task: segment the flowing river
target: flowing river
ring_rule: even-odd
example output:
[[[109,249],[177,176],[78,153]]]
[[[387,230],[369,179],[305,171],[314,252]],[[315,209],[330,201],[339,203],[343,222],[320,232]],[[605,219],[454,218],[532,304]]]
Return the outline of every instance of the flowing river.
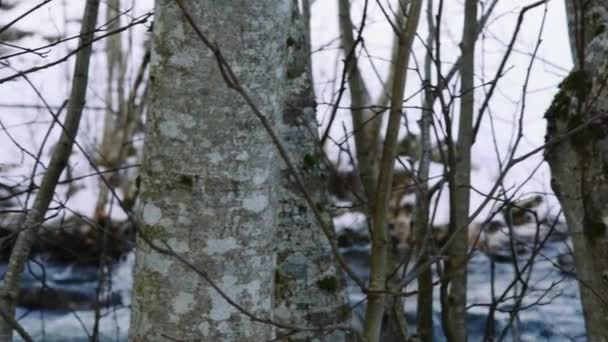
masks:
[[[133,252],[109,269],[110,281],[103,282],[104,291],[99,292],[98,268],[92,266],[72,265],[58,265],[42,261],[29,263],[22,286],[28,292],[29,308],[18,308],[19,320],[36,341],[87,341],[93,332],[96,313],[90,306],[98,297],[103,307],[98,313],[100,341],[126,341],[128,334],[130,297],[132,282]],[[566,239],[554,239],[547,242],[536,256],[530,273],[524,273],[522,278],[527,279],[526,294],[520,302],[515,295],[521,293],[523,287],[520,282],[505,295],[511,299],[499,304],[494,315],[494,331],[506,341],[585,341],[584,327],[576,280],[558,267],[558,260],[567,244]],[[488,325],[488,311],[493,298],[499,298],[515,277],[515,264],[511,261],[493,262],[489,255],[475,251],[468,266],[468,316],[470,341],[482,341]],[[362,244],[343,249],[344,255],[357,274],[364,278],[368,277],[369,246]],[[439,289],[435,288],[435,341],[444,341],[440,323]],[[408,297],[405,301],[406,312],[409,323],[415,322],[415,297]],[[354,305],[363,299],[363,295],[349,282],[350,301]],[[364,310],[363,305],[358,305],[353,312],[354,325],[360,324]],[[516,259],[521,270],[532,254],[524,251]],[[56,302],[63,306],[60,310],[51,308]],[[4,273],[6,265],[1,264],[0,274]],[[408,290],[416,289],[416,283],[409,285]],[[36,301],[36,296],[44,296],[44,300]],[[511,313],[517,308],[517,316]]]

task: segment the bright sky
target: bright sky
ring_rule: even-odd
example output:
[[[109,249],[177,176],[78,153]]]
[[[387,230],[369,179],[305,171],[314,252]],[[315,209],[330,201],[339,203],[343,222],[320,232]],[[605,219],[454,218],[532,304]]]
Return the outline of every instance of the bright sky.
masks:
[[[503,159],[517,130],[515,123],[522,107],[522,86],[543,20],[542,40],[537,59],[534,63],[527,92],[522,143],[520,153],[524,153],[544,143],[545,122],[543,115],[556,90],[556,86],[569,70],[571,63],[563,0],[551,0],[546,7],[540,6],[527,14],[513,53],[507,63],[507,72],[501,80],[490,106],[494,127],[494,133],[487,115],[474,149],[473,160],[474,167],[473,184],[481,193],[488,190],[497,174],[497,167],[493,136]],[[329,111],[328,106],[322,104],[331,101],[339,83],[342,61],[338,37],[337,0],[316,0],[313,4],[311,26],[313,49],[313,64],[320,121]],[[511,38],[520,8],[534,1],[500,0],[488,26],[477,46],[477,84],[492,78]],[[63,1],[53,2],[18,24],[19,28],[31,30],[42,34],[23,39],[19,45],[33,47],[46,43],[41,36],[50,37],[78,33],[83,1]],[[376,1],[369,1],[368,21],[364,37],[371,58],[361,58],[364,77],[373,96],[383,88],[371,65],[385,78],[392,36]],[[49,114],[44,110],[31,110],[3,108],[0,112],[0,119],[12,137],[33,153],[38,149],[49,123]],[[50,105],[58,105],[67,97],[72,64],[61,65],[29,76]],[[458,44],[461,35],[463,0],[445,1],[442,51],[446,70],[459,53]],[[542,155],[538,154],[513,170],[507,179],[510,186],[520,184],[540,164],[535,176],[522,188],[521,193],[534,192],[550,192],[548,167],[542,161]],[[0,134],[0,163],[20,166],[9,172],[16,180],[28,177],[33,160],[14,147],[6,134]],[[30,86],[23,80],[0,84],[1,104],[42,104]],[[92,64],[87,106],[103,106],[105,74],[105,62],[102,54],[98,53]],[[88,110],[79,137],[81,143],[89,153],[99,141],[103,111]],[[139,25],[124,41],[130,43],[128,76],[133,77],[142,53],[141,43],[148,28]],[[22,70],[35,64],[43,64],[60,57],[76,45],[74,41],[68,46],[53,47],[46,58],[26,56],[11,60],[11,67]],[[84,182],[87,190],[81,191],[67,203],[71,208],[86,213],[92,213],[96,180],[90,179]],[[134,7],[128,15],[135,17],[151,9],[152,0],[127,0],[122,8]],[[0,11],[0,23],[5,23],[40,1],[24,0],[12,12]],[[416,92],[420,84],[417,74],[410,71],[406,97]],[[81,156],[74,159],[75,175],[92,172]],[[363,0],[354,0],[352,19],[357,26],[360,21]],[[419,113],[415,110],[407,110],[410,130],[417,131],[416,123]],[[415,47],[415,58],[422,64],[425,51],[418,40]],[[339,140],[343,135],[342,123],[337,122],[332,129],[332,137]],[[422,19],[419,32],[422,39],[426,38],[426,22]],[[348,111],[340,110],[340,118],[349,127]],[[407,106],[420,106],[420,97],[413,97]],[[14,72],[7,68],[0,68],[0,77]],[[476,92],[478,105],[483,100],[483,93],[481,89]],[[474,193],[473,203],[478,203],[483,197]],[[349,106],[349,99],[347,94],[340,105]],[[96,52],[101,52],[103,45],[97,45]],[[437,165],[433,171],[440,172],[441,168]],[[444,214],[438,221],[448,220]],[[52,143],[47,146],[46,158]],[[56,129],[51,139],[56,139]]]
[[[556,86],[566,74],[572,64],[570,54],[563,0],[554,0],[527,13],[513,51],[506,64],[507,73],[502,78],[490,104],[491,115],[486,115],[473,151],[473,186],[483,193],[490,189],[498,173],[498,166],[494,141],[503,161],[518,130],[517,122],[522,108],[522,88],[531,57],[540,35],[542,40],[532,70],[525,103],[523,133],[524,137],[518,150],[521,155],[543,144],[546,124],[543,116],[556,90]],[[330,103],[337,86],[331,81],[336,78],[336,65],[341,67],[343,58],[338,47],[337,1],[317,0],[313,6],[311,24],[312,29],[314,74],[318,103]],[[476,83],[481,84],[493,78],[516,26],[517,18],[522,7],[535,1],[501,0],[498,4],[486,29],[477,44],[476,55]],[[361,58],[363,75],[374,98],[383,87],[374,71],[374,67],[385,79],[389,63],[392,34],[378,5],[370,0],[364,42],[372,58]],[[458,45],[461,38],[464,1],[444,1],[442,44],[443,68],[447,71],[460,52]],[[511,170],[507,178],[507,187],[519,185],[540,165],[534,177],[521,188],[519,194],[534,192],[551,193],[549,184],[550,172],[540,153]],[[419,25],[419,38],[415,46],[416,60],[422,65],[426,50],[419,40],[426,38],[427,33],[425,15]],[[406,98],[417,92],[420,86],[420,76],[412,70],[408,76]],[[415,121],[419,118],[419,110],[413,109],[407,111],[409,127],[414,132],[419,131]],[[360,22],[363,1],[356,1],[352,13],[353,23],[358,26]],[[343,124],[334,124],[331,135],[338,139],[344,136]],[[322,104],[319,108],[320,120],[326,119],[332,108]],[[349,128],[350,123],[348,110],[340,110],[340,117]],[[480,88],[476,93],[476,101],[478,108],[484,100],[484,91]],[[421,106],[420,96],[414,96],[405,106]],[[448,221],[447,210],[439,210],[440,214],[437,220],[442,223]],[[484,197],[472,191],[472,204],[479,204]],[[447,208],[447,195],[441,198],[440,207]],[[349,98],[347,93],[341,105],[349,106]],[[440,173],[442,168],[436,165],[433,171]],[[553,199],[549,206],[554,207],[556,203]]]

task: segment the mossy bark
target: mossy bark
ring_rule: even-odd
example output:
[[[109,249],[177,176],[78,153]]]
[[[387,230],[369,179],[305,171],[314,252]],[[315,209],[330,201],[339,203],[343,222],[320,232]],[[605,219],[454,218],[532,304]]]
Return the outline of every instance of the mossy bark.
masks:
[[[345,315],[348,311],[344,280],[332,259],[330,247],[302,193],[295,184],[286,165],[281,166],[280,186],[278,190],[277,255],[277,266],[275,272],[275,283],[273,312],[276,320],[300,326],[320,326],[338,323],[349,318]],[[323,207],[327,205],[327,189],[320,150],[317,144],[318,139],[314,92],[311,79],[310,46],[305,22],[297,7],[297,1],[294,1],[291,30],[287,40],[289,53],[288,62],[285,107],[281,118],[277,120],[277,129],[293,161],[297,164],[301,178],[316,203]],[[284,337],[281,341],[345,341],[346,337],[343,331],[334,331],[328,333],[302,332]],[[331,222],[330,218],[326,216],[326,222]]]
[[[608,341],[608,235],[606,231],[608,224],[608,90],[606,86],[608,78],[608,33],[591,30],[590,26],[604,25],[608,22],[607,1],[589,1],[584,9],[572,1],[567,1],[571,43],[575,65],[574,69],[561,84],[559,91],[545,115],[548,123],[547,142],[556,142],[548,147],[545,156],[552,170],[552,187],[560,202],[573,240],[576,272],[579,283],[588,339],[592,341]]]

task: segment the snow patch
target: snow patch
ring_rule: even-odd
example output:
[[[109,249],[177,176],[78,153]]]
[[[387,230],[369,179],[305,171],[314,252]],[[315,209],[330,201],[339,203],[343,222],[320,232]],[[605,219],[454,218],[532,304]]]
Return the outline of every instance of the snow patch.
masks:
[[[365,214],[358,212],[347,212],[339,216],[334,217],[333,220],[334,226],[337,233],[341,232],[347,228],[352,229],[356,231],[362,231],[366,229],[367,225],[367,219]]]
[[[112,289],[120,294],[123,304],[127,305],[131,305],[131,297],[133,285],[133,270],[135,262],[135,253],[130,251],[127,255],[122,258],[120,263],[115,266],[113,271],[111,280],[112,284]]]

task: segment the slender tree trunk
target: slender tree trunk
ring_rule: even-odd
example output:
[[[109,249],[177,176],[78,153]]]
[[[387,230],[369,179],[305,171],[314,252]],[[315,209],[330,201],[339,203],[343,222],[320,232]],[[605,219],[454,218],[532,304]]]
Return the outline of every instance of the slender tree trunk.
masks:
[[[110,169],[119,167],[121,163],[119,156],[121,147],[122,140],[118,136],[122,128],[120,124],[123,120],[125,114],[124,105],[124,86],[125,66],[122,43],[122,35],[119,33],[106,38],[105,44],[107,69],[105,102],[106,106],[102,139],[99,150],[99,156],[97,164]],[[121,0],[108,0],[106,6],[106,11],[105,16],[108,23],[107,30],[113,30],[119,28],[121,23],[120,10]],[[106,206],[109,190],[105,183],[100,180],[95,212],[95,221],[102,222],[107,218]]]
[[[409,337],[409,331],[405,313],[405,298],[400,296],[387,296],[387,302],[385,308],[385,315],[383,331],[381,337],[381,341],[386,342],[400,342],[407,341]],[[401,292],[403,289],[401,285],[399,276],[400,272],[396,269],[402,260],[398,259],[398,253],[396,253],[396,248],[389,248],[387,259],[387,271],[388,275],[387,284],[387,290],[394,293]]]
[[[121,147],[120,140],[116,138],[119,127],[118,123],[124,115],[124,110],[123,106],[125,65],[123,55],[122,34],[118,33],[108,37],[105,41],[105,48],[107,68],[106,83],[106,94],[105,101],[106,107],[102,140],[100,146],[99,156],[97,165],[110,169],[119,167],[121,163],[119,156]],[[100,303],[101,296],[107,281],[107,262],[103,256],[107,247],[107,232],[111,225],[110,212],[106,211],[106,207],[110,190],[107,184],[118,185],[111,178],[117,179],[118,173],[109,176],[106,182],[99,178],[97,200],[94,211],[94,221],[101,225],[96,236],[96,242],[101,254],[98,263],[98,280],[96,292],[96,301],[94,313],[94,322],[91,332],[91,341],[99,341],[100,323],[103,307]],[[108,30],[115,30],[119,28],[121,23],[120,0],[107,0],[105,18]],[[100,175],[101,178],[107,175]]]
[[[357,62],[357,54],[353,32],[353,24],[350,15],[350,5],[349,0],[339,0],[339,14],[343,48],[345,56],[345,66],[347,73],[351,98],[352,118],[356,151],[357,169],[363,185],[364,198],[369,201],[373,198],[379,170],[379,153],[381,145],[379,136],[381,117],[367,108],[371,103],[370,97]]]
[[[588,341],[608,341],[608,176],[608,91],[606,87],[608,74],[608,1],[602,0],[582,1],[566,1],[571,45],[575,64],[574,70],[560,85],[560,89],[546,113],[548,125],[547,136],[548,141],[562,137],[570,131],[579,127],[577,133],[571,134],[548,148],[545,156],[552,170],[552,187],[562,206],[573,242],[575,263],[587,333]]]
[[[141,175],[142,229],[151,241],[168,245],[198,268],[205,271],[226,295],[256,316],[267,318],[271,315],[276,226],[278,163],[270,138],[245,102],[232,90],[227,87],[214,56],[201,42],[183,16],[175,1],[158,1],[156,5],[151,72],[151,98]],[[274,338],[274,329],[271,325],[255,323],[241,314],[206,282],[173,257],[157,253],[138,236],[130,341],[198,340],[209,341],[265,341]],[[244,88],[255,94],[253,100],[270,122],[275,122],[271,114],[283,112],[287,42],[291,11],[291,0],[264,0],[238,3],[206,0],[181,0],[191,17],[220,49]]]
[[[391,85],[391,91],[390,114],[383,148],[377,187],[373,195],[371,225],[372,223],[371,238],[370,285],[369,284],[368,302],[364,326],[364,335],[371,342],[379,341],[384,314],[386,298],[387,267],[389,246],[388,226],[386,221],[391,193],[391,188],[394,169],[403,103],[409,57],[418,25],[422,4],[422,0],[412,0],[406,22],[398,22],[398,46],[394,79]],[[399,11],[407,11],[400,3]]]
[[[447,312],[447,319],[442,322],[449,342],[467,342],[467,321],[466,317],[467,287],[468,230],[470,195],[471,150],[473,136],[474,88],[474,55],[477,27],[477,0],[465,0],[465,20],[462,43],[461,87],[460,114],[458,136],[450,167],[450,223],[449,228],[450,234],[457,234],[456,238],[448,250],[448,258],[445,264],[445,281],[450,282],[447,286],[447,297],[441,302],[448,305],[441,308]]]
[[[417,176],[418,180],[417,185],[415,215],[415,235],[416,247],[419,257],[419,263],[424,264],[429,260],[431,247],[431,230],[429,216],[429,205],[430,201],[428,183],[432,151],[430,131],[433,120],[433,106],[435,97],[430,87],[432,79],[431,66],[432,60],[432,50],[425,56],[424,68],[426,80],[422,111],[420,122],[420,144],[421,148],[419,166]],[[432,268],[429,266],[420,270],[418,277],[417,314],[417,333],[423,342],[433,342],[433,279]],[[432,49],[435,33],[433,22],[433,8],[432,1],[427,1],[427,11],[428,36],[426,43],[427,49]]]
[[[293,182],[289,171],[284,164],[281,169],[281,185],[278,190],[279,206],[277,228],[277,267],[275,271],[274,316],[277,321],[286,322],[300,326],[320,326],[347,320],[348,303],[344,290],[344,281],[332,260],[330,247],[303,195]],[[299,12],[296,0],[294,0],[292,24],[288,41],[289,57],[288,57],[286,105],[282,116],[278,121],[278,130],[293,162],[297,162],[302,180],[316,203],[324,207],[327,202],[326,186],[322,172],[322,157],[316,143],[318,139],[314,91],[311,80],[310,47],[307,23]],[[312,341],[315,337],[315,333],[300,333],[293,335],[287,335],[280,341]],[[344,333],[338,331],[322,337],[324,341],[345,341]],[[285,332],[279,331],[277,335],[282,336]],[[331,222],[330,218],[326,217],[326,222]]]
[[[382,107],[389,105],[396,76],[401,72],[398,68],[398,55],[400,47],[398,32],[394,34],[391,56],[391,65],[384,84],[385,91],[375,100],[371,100],[358,66],[357,57],[356,40],[353,34],[353,25],[350,15],[350,4],[348,0],[339,0],[339,8],[340,24],[345,61],[351,97],[351,110],[357,161],[357,170],[363,186],[363,198],[367,200],[367,207],[369,218],[373,216],[374,199],[379,175],[380,159],[382,149],[380,133],[380,127],[383,115],[371,109],[370,106]],[[402,298],[394,298],[393,302],[387,303],[386,314],[386,328],[383,337],[385,341],[402,340],[408,335]],[[397,256],[388,254],[393,251],[388,249],[385,270],[391,270],[398,266]],[[406,16],[406,10],[400,10],[395,13],[395,22],[402,29]],[[389,288],[395,291],[399,291],[398,286],[392,287],[400,282],[394,276],[390,281]],[[401,199],[397,196],[392,196],[396,199],[396,207]],[[402,8],[407,8],[407,2],[401,4]],[[364,26],[365,22],[359,25]]]
[[[130,90],[129,96],[126,102],[124,119],[120,126],[120,135],[119,160],[122,166],[127,162],[129,157],[137,154],[134,144],[134,140],[137,129],[142,125],[147,96],[149,87],[149,83],[146,77],[151,54],[149,43],[147,47],[136,75],[133,86]],[[127,170],[120,179],[123,198],[123,205],[125,210],[132,210],[138,195],[139,188],[135,179],[135,175],[129,179]],[[139,103],[135,102],[141,89],[141,94]]]
[[[350,0],[339,0],[339,20],[342,37],[342,47],[345,59],[345,65],[351,99],[351,111],[356,151],[357,169],[363,187],[364,197],[368,202],[368,209],[371,213],[371,204],[377,184],[379,169],[381,146],[380,128],[383,116],[369,108],[373,106],[380,107],[388,106],[391,98],[391,91],[385,91],[376,99],[371,99],[364,80],[359,69],[356,44],[358,43],[353,34],[353,24],[350,14]],[[391,89],[396,73],[395,68],[398,50],[398,36],[394,35],[391,56],[391,65],[384,83],[384,89]],[[395,22],[405,22],[405,13],[398,10],[395,16]]]
[[[96,25],[99,6],[99,0],[88,0],[85,6],[81,30],[81,37],[79,41],[79,46],[86,46],[77,53],[68,110],[63,127],[61,136],[41,183],[32,207],[27,214],[21,231],[13,248],[0,291],[0,306],[10,315],[14,315],[19,291],[20,279],[39,228],[43,222],[45,214],[54,195],[57,183],[68,162],[81,119],[82,111],[84,106],[88,81],[88,71],[92,48],[92,41],[94,37],[94,30]],[[12,341],[12,325],[0,318],[0,341]]]

